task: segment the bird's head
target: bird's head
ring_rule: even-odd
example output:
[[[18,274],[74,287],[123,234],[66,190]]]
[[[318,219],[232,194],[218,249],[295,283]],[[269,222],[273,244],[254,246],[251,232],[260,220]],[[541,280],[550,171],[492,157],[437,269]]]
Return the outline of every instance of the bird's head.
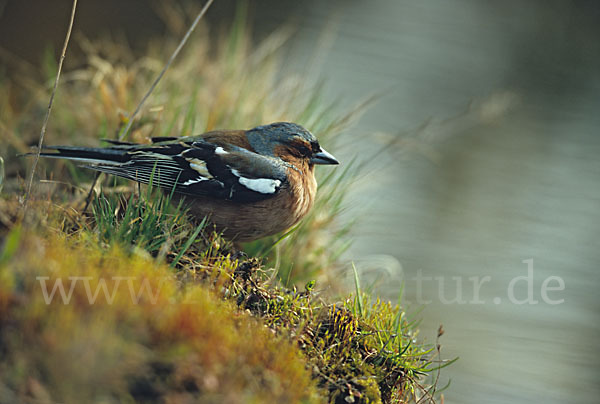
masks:
[[[340,163],[335,157],[323,149],[314,135],[298,124],[286,122],[279,122],[256,127],[247,132],[247,136],[250,144],[256,152],[274,157],[278,157],[285,161],[293,164],[300,162],[307,164],[311,167],[316,164],[329,165],[336,165]]]

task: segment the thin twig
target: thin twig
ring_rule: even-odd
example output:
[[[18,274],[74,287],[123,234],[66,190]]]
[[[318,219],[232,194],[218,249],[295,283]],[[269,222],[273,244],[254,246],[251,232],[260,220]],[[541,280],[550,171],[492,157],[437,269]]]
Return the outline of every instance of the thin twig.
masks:
[[[93,180],[85,200],[85,204],[83,210],[84,214],[86,212],[92,199],[94,189],[101,173],[100,172],[96,172],[96,173]]]
[[[57,72],[52,92],[50,98],[48,107],[40,134],[37,152],[35,156],[29,180],[22,213],[24,218],[26,211],[31,192],[34,176],[39,159],[43,144],[43,141],[52,107],[54,98],[59,81],[61,72],[72,30],[77,4],[77,0],[73,0],[70,20],[58,66]]]
[[[440,363],[442,363],[441,352],[441,346],[439,342],[440,338],[445,332],[444,328],[442,324],[440,324],[437,335],[436,340],[436,344],[437,356]],[[437,371],[436,375],[432,388],[433,392],[432,390],[431,396],[434,397],[436,392],[441,372],[441,365],[439,365]]]
[[[155,80],[150,88],[144,96],[133,113],[129,118],[126,127],[120,132],[118,140],[121,140],[125,137],[131,128],[134,119],[141,109],[143,105],[165,73],[179,53],[187,41],[192,32],[194,31],[197,25],[213,2],[215,0],[208,0],[204,7],[203,7],[188,30],[171,56],[162,70]]]

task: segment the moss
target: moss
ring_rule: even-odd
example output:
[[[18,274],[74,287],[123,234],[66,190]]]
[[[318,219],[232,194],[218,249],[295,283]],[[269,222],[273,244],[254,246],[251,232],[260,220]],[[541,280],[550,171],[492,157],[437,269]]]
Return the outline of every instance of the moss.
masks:
[[[155,260],[135,254],[126,254],[117,247],[101,250],[84,241],[59,236],[45,239],[26,233],[21,236],[18,251],[3,260],[0,272],[0,347],[3,359],[0,365],[1,382],[17,401],[37,400],[59,402],[127,401],[164,402],[216,401],[225,402],[318,402],[319,394],[302,357],[292,342],[276,335],[249,314],[237,309],[235,304],[215,298],[211,289],[199,284],[189,285],[182,291],[175,275],[164,265],[157,264]],[[65,298],[73,291],[66,305],[59,289],[52,295],[55,282],[62,282]],[[7,397],[0,397],[0,401],[6,402]]]
[[[144,249],[125,243],[105,243],[89,221],[81,228],[75,220],[62,216],[63,208],[39,203],[33,207],[37,213],[44,207],[44,227],[38,227],[36,236],[16,225],[2,233],[4,249],[0,257],[0,346],[5,358],[0,379],[19,399],[47,397],[60,401],[94,400],[99,396],[142,399],[146,401],[190,400],[269,401],[283,399],[287,402],[327,401],[334,403],[407,402],[426,392],[423,377],[434,368],[432,351],[416,343],[416,331],[399,307],[383,301],[370,302],[366,295],[352,295],[334,304],[317,294],[312,281],[302,290],[286,288],[274,282],[272,271],[264,267],[259,259],[235,252],[228,243],[206,229],[181,257],[174,269],[169,264],[180,254],[167,250],[162,262]],[[46,293],[51,294],[56,281],[61,280],[68,296],[71,277],[78,277],[68,304],[63,304],[60,290],[56,290],[50,304],[46,304],[41,280],[37,276],[45,276]],[[0,199],[4,217],[15,217],[19,204]],[[190,233],[192,225],[187,223],[179,230]]]

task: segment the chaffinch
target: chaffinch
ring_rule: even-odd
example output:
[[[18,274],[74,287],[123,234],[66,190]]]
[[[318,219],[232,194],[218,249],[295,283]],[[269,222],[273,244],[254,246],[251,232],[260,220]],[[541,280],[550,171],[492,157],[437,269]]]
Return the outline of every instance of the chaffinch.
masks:
[[[245,130],[221,130],[188,137],[164,137],[152,138],[152,144],[139,144],[108,140],[111,146],[103,148],[94,148],[63,146],[53,146],[44,148],[55,152],[43,152],[40,156],[73,160],[83,163],[83,167],[160,187],[166,192],[173,192],[175,201],[183,198],[191,214],[197,218],[207,217],[224,236],[235,241],[250,241],[282,231],[294,225],[308,213],[313,204],[317,188],[314,170],[315,164],[339,164],[336,158],[322,148],[313,134],[298,124],[285,122],[278,122]]]

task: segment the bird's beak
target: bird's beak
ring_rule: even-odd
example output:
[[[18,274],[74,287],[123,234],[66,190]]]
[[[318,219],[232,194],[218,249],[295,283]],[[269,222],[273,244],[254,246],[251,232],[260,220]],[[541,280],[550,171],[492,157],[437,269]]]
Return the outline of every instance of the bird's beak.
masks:
[[[321,148],[319,152],[314,154],[311,158],[311,160],[310,160],[312,164],[331,165],[335,165],[339,164],[339,162],[333,155]]]

